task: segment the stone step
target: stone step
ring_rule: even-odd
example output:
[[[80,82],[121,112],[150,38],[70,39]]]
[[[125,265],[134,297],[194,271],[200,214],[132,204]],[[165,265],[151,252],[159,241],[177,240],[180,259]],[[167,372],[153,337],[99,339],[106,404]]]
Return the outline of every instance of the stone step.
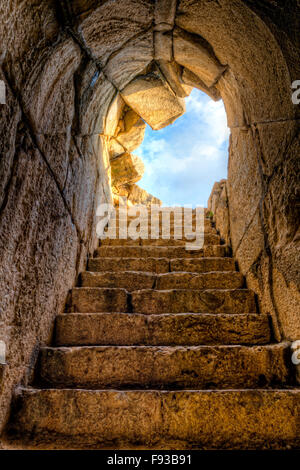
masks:
[[[55,345],[59,346],[102,345],[183,345],[242,344],[267,344],[270,340],[270,331],[269,320],[266,315],[258,314],[174,314],[152,315],[117,313],[70,313],[58,315],[56,319],[55,338]]]
[[[117,257],[115,258],[107,257],[90,259],[88,265],[89,271],[95,272],[110,271],[114,272],[135,271],[154,273],[181,272],[195,272],[226,271],[235,272],[235,263],[233,259],[228,257],[219,258],[215,257],[207,258],[180,258],[176,259],[160,258],[137,258]]]
[[[223,272],[197,273],[176,273],[158,274],[129,271],[119,272],[112,272],[111,271],[98,273],[92,272],[82,272],[80,287],[113,287],[124,288],[130,291],[144,289],[156,289],[161,290],[177,288],[186,289],[235,289],[242,288],[244,284],[244,278],[242,274],[238,272],[232,272],[228,271]]]
[[[117,238],[113,239],[108,238],[106,239],[100,240],[100,246],[161,246],[181,246],[185,247],[186,244],[195,241],[195,239],[189,239],[185,238],[183,239],[177,240],[173,238],[165,239],[160,238],[158,239],[151,239],[149,236],[149,239],[145,239],[139,238],[135,240],[129,238],[125,239],[121,239]],[[205,234],[204,242],[205,246],[210,245],[220,245],[221,241],[220,236],[213,234]]]
[[[250,388],[290,384],[290,367],[289,343],[280,344],[255,346],[120,346],[90,346],[68,347],[42,347],[40,351],[37,381],[44,386],[59,387],[86,388],[90,389],[135,387],[139,389],[153,387],[160,389],[167,388],[177,389],[181,388],[204,389],[211,389]]]
[[[227,245],[211,245],[197,250],[186,250],[185,247],[177,246],[174,247],[162,246],[102,246],[95,251],[95,257],[104,257],[145,258],[151,257],[152,258],[177,258],[221,257],[225,257],[229,255],[229,250]]]
[[[14,420],[10,428],[10,436],[18,436],[23,440],[27,438],[31,445],[41,443],[42,447],[62,441],[71,448],[106,448],[117,449],[136,448],[137,444],[151,449],[251,449],[255,450],[300,448],[299,428],[300,400],[300,389],[288,390],[223,390],[193,391],[189,390],[171,391],[106,390],[40,389],[19,389],[16,400]]]
[[[256,313],[256,305],[254,293],[248,289],[224,290],[217,289],[201,290],[173,289],[171,290],[141,290],[132,292],[131,297],[131,304],[134,313],[154,314],[173,313]]]
[[[73,288],[70,295],[68,311],[77,312],[128,312],[128,303],[129,299],[127,291],[125,289],[111,288]]]
[[[117,288],[109,288],[79,287],[72,289],[69,301],[68,311],[82,313],[120,312],[124,313],[132,311],[135,313],[154,314],[173,313],[256,313],[256,308],[255,297],[252,291],[245,289],[215,289],[197,290],[183,289],[161,290],[146,289],[133,291],[130,295],[125,289]]]
[[[194,219],[192,222],[188,221],[180,223],[172,221],[163,224],[161,220],[159,223],[151,223],[150,219],[143,221],[139,224],[136,222],[133,223],[133,220],[128,219],[126,224],[125,220],[120,220],[116,219],[115,224],[113,221],[105,227],[116,228],[118,233],[119,226],[123,228],[131,226],[135,230],[140,228],[145,232],[151,233],[151,226],[153,231],[162,233],[163,226],[167,231],[169,226],[172,233],[175,229],[178,231],[183,233],[188,232],[188,234],[192,228],[193,233],[197,228],[197,232],[216,233],[216,228],[211,224],[210,220],[204,220],[204,223],[201,222],[196,225],[196,221]]]

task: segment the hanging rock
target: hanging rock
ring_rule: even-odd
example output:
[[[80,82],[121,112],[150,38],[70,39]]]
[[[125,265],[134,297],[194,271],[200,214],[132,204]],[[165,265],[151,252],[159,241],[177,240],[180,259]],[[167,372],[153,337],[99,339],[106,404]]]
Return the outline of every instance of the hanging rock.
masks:
[[[204,82],[207,87],[213,86],[219,79],[227,67],[221,65],[211,52],[203,46],[203,42],[200,37],[186,32],[176,27],[173,34],[173,43],[174,57],[176,62],[190,70],[194,73]]]
[[[111,160],[125,153],[125,149],[115,138],[111,138],[109,144],[109,155]]]
[[[212,86],[213,87],[207,87],[205,84],[199,77],[189,70],[185,68],[183,68],[182,76],[182,80],[186,85],[199,89],[207,94],[211,98],[215,101],[219,101],[221,99],[221,95],[219,91],[216,87]]]
[[[128,132],[122,132],[117,136],[117,140],[128,152],[132,152],[142,144],[144,137],[146,126],[145,122],[140,118],[139,119],[131,128]]]
[[[127,183],[134,183],[138,181],[142,178],[145,169],[143,161],[137,156],[126,152],[115,159],[111,161],[111,170],[112,184],[115,188],[123,185]]]
[[[148,75],[138,77],[135,79],[122,90],[122,96],[125,102],[151,126],[153,130],[158,130],[172,123],[185,112],[185,104],[183,99],[176,97],[168,85],[158,73],[149,73]]]

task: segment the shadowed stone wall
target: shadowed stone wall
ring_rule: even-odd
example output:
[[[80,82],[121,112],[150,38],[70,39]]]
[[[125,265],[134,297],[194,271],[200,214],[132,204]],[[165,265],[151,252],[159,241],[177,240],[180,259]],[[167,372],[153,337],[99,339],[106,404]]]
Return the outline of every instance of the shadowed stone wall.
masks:
[[[256,291],[263,311],[272,314],[277,338],[299,339],[300,335],[299,304],[299,242],[297,194],[299,187],[299,108],[291,102],[291,82],[299,77],[299,11],[296,1],[283,2],[227,0],[216,1],[200,0],[110,0],[38,1],[1,0],[0,5],[1,68],[0,79],[6,83],[7,105],[0,105],[1,126],[0,197],[0,338],[7,344],[7,365],[0,367],[0,428],[6,422],[12,391],[17,384],[28,382],[40,345],[50,343],[54,317],[62,311],[69,291],[96,245],[95,232],[95,209],[100,202],[111,202],[113,195],[128,191],[138,199],[135,183],[142,176],[142,166],[130,155],[143,136],[145,120],[156,130],[172,122],[184,112],[184,99],[194,87],[202,89],[214,99],[223,98],[231,131],[228,180],[226,192],[228,197],[230,238],[242,272],[246,274],[249,287]]]

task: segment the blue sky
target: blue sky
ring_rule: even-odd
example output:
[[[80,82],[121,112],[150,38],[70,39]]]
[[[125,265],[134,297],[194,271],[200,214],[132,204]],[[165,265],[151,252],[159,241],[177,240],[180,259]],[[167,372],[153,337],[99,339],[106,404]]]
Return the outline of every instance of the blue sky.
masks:
[[[223,102],[215,102],[199,90],[194,89],[191,94],[186,100],[186,113],[165,129],[154,131],[147,125],[144,142],[134,153],[140,156],[145,164],[145,173],[138,185],[163,201],[166,206],[179,205],[206,206],[214,182],[227,177],[228,143],[229,134]]]

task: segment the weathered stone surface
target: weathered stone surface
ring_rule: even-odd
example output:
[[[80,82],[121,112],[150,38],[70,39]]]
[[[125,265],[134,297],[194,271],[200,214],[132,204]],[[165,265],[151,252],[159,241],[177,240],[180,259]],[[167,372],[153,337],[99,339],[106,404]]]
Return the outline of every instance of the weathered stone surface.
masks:
[[[153,44],[153,33],[151,29],[145,33],[141,34],[130,41],[116,53],[111,56],[104,70],[105,74],[112,83],[120,90],[121,90],[132,80],[138,75],[145,73],[149,65],[153,60],[154,55]]]
[[[253,140],[251,130],[244,131],[237,129],[233,129],[231,134],[230,153],[230,157],[228,173],[228,186],[227,186],[230,209],[230,226],[232,246],[235,252],[247,228],[253,219],[260,201],[262,190],[262,184],[259,172],[257,150]]]
[[[72,288],[69,304],[70,305],[69,309],[74,312],[126,312],[128,307],[127,304],[127,294],[124,289],[112,288]]]
[[[48,341],[56,312],[62,311],[65,302],[68,289],[72,287],[75,280],[77,257],[81,250],[86,253],[86,245],[79,246],[79,240],[70,214],[65,206],[65,202],[44,161],[28,136],[23,134],[22,143],[16,152],[14,165],[11,175],[10,183],[6,188],[6,199],[1,211],[0,235],[0,250],[1,266],[0,271],[1,293],[0,308],[1,312],[0,327],[0,339],[6,343],[7,362],[0,385],[1,390],[0,405],[0,428],[7,418],[13,388],[22,380],[27,381],[29,376],[37,347],[37,343],[44,344]]]
[[[155,274],[145,273],[140,273],[132,271],[118,272],[101,272],[103,273],[86,272],[82,273],[81,278],[81,287],[98,287],[102,288],[107,287],[113,287],[123,288],[129,291],[136,290],[136,288],[143,289],[151,289],[154,285],[156,278]]]
[[[237,99],[241,102],[242,108],[238,114],[246,119],[246,123],[285,119],[293,116],[296,111],[293,107],[290,97],[290,85],[291,81],[286,62],[276,39],[264,21],[260,18],[261,14],[253,13],[244,2],[238,1],[232,9],[232,2],[225,2],[221,9],[217,2],[198,2],[192,3],[188,0],[181,0],[178,6],[176,20],[176,25],[185,30],[200,36],[209,42],[220,62],[228,65],[236,81],[236,94],[228,104],[227,111],[230,112],[230,108],[235,107]],[[243,125],[241,122],[235,125]],[[264,44],[268,44],[267,49]],[[223,98],[223,90],[221,92]]]
[[[242,274],[237,272],[212,272],[210,273],[201,274],[191,273],[175,273],[159,275],[156,280],[155,289],[161,290],[168,289],[174,289],[178,288],[185,289],[238,289],[243,287],[244,279]]]
[[[260,314],[173,314],[155,315],[105,313],[85,314],[74,313],[58,315],[56,319],[55,342],[56,346],[105,345],[186,345],[245,344],[264,344],[270,342],[270,331],[268,317]]]
[[[105,127],[104,134],[107,136],[112,136],[112,137],[116,135],[116,133],[119,121],[124,110],[125,104],[120,94],[121,93],[117,93],[113,99],[113,100],[110,106],[105,119]]]
[[[137,439],[142,446],[166,449],[176,448],[223,449],[284,449],[288,446],[297,448],[300,444],[297,431],[299,407],[299,390],[275,390],[171,391],[133,391],[49,390],[20,389],[17,400],[18,412],[12,427],[12,436],[18,434],[33,439],[35,443],[55,443],[59,437],[64,440],[66,446],[82,448],[93,447],[98,448],[102,444],[110,445],[113,439],[114,448],[126,448],[136,444]],[[42,406],[46,402],[48,406]]]
[[[285,384],[289,382],[288,362],[286,358],[287,344],[282,344],[253,347],[241,346],[204,346],[182,347],[161,346],[157,347],[137,346],[106,346],[42,348],[40,352],[39,365],[39,379],[45,385],[49,384],[57,386],[86,388],[141,387],[149,386],[159,388],[170,387],[174,389],[183,388],[203,389],[208,388],[250,388],[269,385]]]
[[[73,77],[75,72],[79,66],[81,58],[80,48],[70,39],[69,39],[57,45],[53,52],[44,65],[41,70],[33,72],[24,91],[24,108],[36,133],[41,133],[54,135],[61,133],[67,133],[73,122],[75,110],[75,93]]]
[[[143,161],[137,156],[126,152],[122,155],[111,161],[111,168],[112,184],[115,186],[121,186],[127,183],[134,183],[138,181],[142,178],[145,169]]]
[[[162,273],[172,271],[176,272],[180,271],[195,272],[224,271],[235,271],[235,264],[233,259],[229,258],[180,258],[176,259],[160,258],[155,258],[151,257],[143,258],[113,257],[101,257],[99,258],[90,259],[88,265],[89,271],[99,272],[104,271],[134,271],[155,272]]]
[[[177,258],[179,259],[171,259],[170,266],[171,267],[170,271],[202,272],[217,271],[235,271],[235,264],[233,258],[201,258],[203,259],[189,258],[183,259]]]
[[[126,152],[126,149],[119,143],[117,139],[113,138],[112,137],[109,141],[109,155],[111,160],[116,158],[120,156]]]
[[[142,33],[150,27],[153,20],[153,2],[150,0],[108,0],[96,9],[81,23],[80,28],[85,42],[95,56],[100,60],[103,66],[112,54],[120,49],[131,39],[137,35]]]
[[[112,272],[104,272],[100,273],[88,272],[81,273],[81,286],[86,287],[113,287],[124,288],[129,291],[140,289],[149,289],[153,288],[159,290],[179,288],[184,289],[237,289],[243,287],[244,279],[242,273],[232,272],[218,272],[201,274],[191,273],[175,273],[158,275],[138,272],[127,271],[118,273]]]
[[[181,71],[179,65],[174,62],[168,62],[161,59],[158,63],[159,68],[169,85],[177,97],[184,98],[188,96],[192,92],[192,87],[185,84],[180,80]]]
[[[161,30],[171,30],[173,27],[175,18],[177,2],[176,0],[157,0],[155,3],[154,19],[156,27]]]
[[[214,55],[208,49],[204,47],[203,42],[195,35],[190,34],[184,31],[179,28],[175,28],[173,34],[173,42],[174,58],[176,62],[188,69],[198,76],[205,84],[209,88],[215,85],[227,67],[221,65]]]
[[[159,31],[155,31],[154,34],[154,59],[157,61],[161,61],[172,62],[173,60],[173,39],[172,32],[169,31],[165,32]]]
[[[128,239],[117,239],[107,238],[101,240],[101,246],[163,246],[184,246],[191,241],[191,238],[185,237],[179,240],[174,238],[166,239],[158,238],[160,239],[151,239],[150,237],[151,233],[149,231],[149,239],[138,238],[134,240],[130,238]],[[220,242],[220,238],[217,234],[205,234],[205,238],[204,240],[206,245],[218,245]]]
[[[131,127],[129,131],[121,132],[117,135],[117,140],[128,152],[132,152],[138,148],[142,144],[144,137],[146,126],[145,122],[140,118],[132,127]]]
[[[212,213],[212,219],[215,223],[216,228],[220,234],[220,235],[226,244],[230,245],[230,234],[229,211],[228,203],[227,184],[227,180],[222,180],[214,184],[210,197],[207,204],[208,208]]]
[[[182,81],[187,85],[191,87],[197,88],[204,92],[211,98],[215,101],[220,101],[221,97],[219,90],[215,87],[213,86],[208,88],[205,84],[199,77],[189,70],[185,68],[183,68],[182,77]]]
[[[145,76],[141,76],[135,79],[122,90],[122,96],[125,102],[151,126],[154,130],[158,130],[172,123],[185,112],[185,103],[181,98],[177,98],[168,86],[159,75],[153,73]]]
[[[83,135],[100,134],[105,134],[106,130],[106,121],[107,113],[110,119],[109,109],[114,109],[115,98],[120,102],[120,98],[115,88],[105,77],[94,64],[89,64],[82,75],[79,92],[79,109],[78,113],[79,127],[78,133]],[[107,131],[109,134],[110,127],[114,124],[108,121],[108,127]],[[110,108],[112,104],[114,108]]]
[[[126,197],[131,201],[133,205],[137,204],[141,204],[146,206],[148,207],[152,205],[153,204],[161,206],[162,205],[162,201],[135,184],[131,185],[126,185],[121,189],[124,189]]]
[[[253,292],[246,289],[226,290],[195,290],[192,296],[190,290],[180,289],[175,289],[171,290],[158,291],[152,290],[143,290],[132,292],[132,300],[133,312],[138,313],[152,314],[171,313],[183,313],[187,312],[192,313],[256,313],[256,306]]]
[[[169,272],[169,259],[165,258],[146,258],[110,257],[111,258],[103,257],[98,258],[90,259],[88,265],[88,269],[95,272],[106,271],[133,271],[156,272]]]
[[[145,246],[128,246],[124,247],[120,246],[102,246],[96,250],[96,256],[113,257],[138,257],[142,258],[155,257],[159,258],[163,257],[172,258],[189,258],[214,257],[226,256],[228,247],[219,245],[209,245],[202,249],[193,251],[187,250],[183,246],[175,247],[163,247],[157,246],[153,247]]]

